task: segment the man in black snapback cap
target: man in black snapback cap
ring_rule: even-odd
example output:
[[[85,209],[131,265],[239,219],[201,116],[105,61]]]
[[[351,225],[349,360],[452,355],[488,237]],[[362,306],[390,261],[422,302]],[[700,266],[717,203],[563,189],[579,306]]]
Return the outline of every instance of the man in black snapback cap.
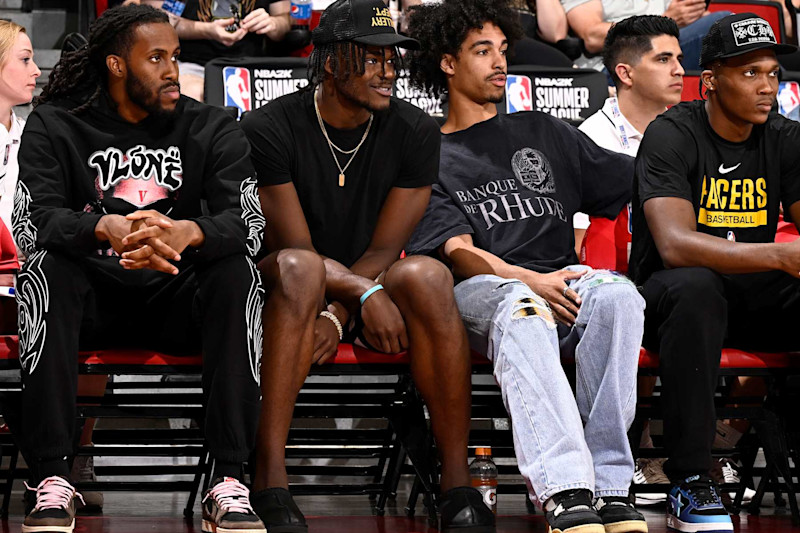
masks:
[[[350,41],[361,44],[381,47],[394,46],[415,50],[419,48],[419,43],[415,40],[398,34],[394,27],[389,8],[379,2],[371,0],[339,0],[328,7],[322,15],[319,26],[313,31],[312,38],[315,46],[320,46],[337,42]]]
[[[470,355],[465,330],[454,300],[452,276],[446,266],[429,257],[414,257],[398,260],[409,236],[425,210],[438,174],[440,143],[437,123],[421,110],[391,96],[399,57],[398,47],[417,48],[419,43],[396,33],[388,7],[380,0],[339,0],[327,8],[312,36],[315,48],[310,59],[308,89],[281,98],[249,114],[242,125],[250,141],[261,201],[268,218],[266,241],[271,254],[259,264],[267,289],[262,381],[263,400],[252,505],[271,533],[306,532],[305,520],[286,489],[285,446],[297,394],[312,364],[321,364],[336,354],[339,341],[361,343],[384,353],[409,352],[414,380],[429,409],[433,434],[442,460],[440,513],[444,532],[485,533],[495,532],[494,517],[477,490],[468,486],[467,448],[470,414]]]
[[[714,398],[722,347],[766,351],[798,350],[800,342],[795,332],[800,313],[800,242],[774,243],[781,208],[800,222],[800,124],[771,112],[779,86],[777,54],[792,52],[795,47],[778,44],[770,24],[750,12],[726,17],[716,22],[703,40],[701,81],[708,98],[677,105],[650,123],[639,151],[635,169],[631,274],[646,300],[644,346],[659,353],[665,442],[669,458],[663,467],[673,484],[668,501],[667,526],[678,531],[733,531],[733,524],[709,475],[716,420]]]

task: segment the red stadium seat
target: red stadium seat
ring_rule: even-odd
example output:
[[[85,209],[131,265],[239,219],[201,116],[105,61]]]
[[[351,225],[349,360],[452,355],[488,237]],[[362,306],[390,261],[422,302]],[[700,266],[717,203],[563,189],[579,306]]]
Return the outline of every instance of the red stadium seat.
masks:
[[[696,100],[701,98],[700,89],[700,75],[699,71],[688,71],[684,76],[683,83],[683,87],[681,97],[683,102]]]
[[[796,240],[799,236],[797,228],[793,223],[786,222],[781,214],[775,238],[775,242],[790,242]]]
[[[0,220],[0,273],[19,269],[19,265],[16,252],[16,247],[12,236],[5,223]]]
[[[628,251],[631,240],[629,208],[625,206],[615,220],[610,220],[600,217],[590,217],[591,223],[584,236],[581,246],[580,259],[581,263],[597,269],[606,269],[626,273],[628,269]]]
[[[724,348],[722,354],[720,368],[724,370],[734,370],[738,371],[751,370],[772,370],[779,369],[800,368],[800,354],[786,353],[749,352],[732,348]],[[657,369],[659,365],[659,355],[643,348],[640,350],[639,369]]]

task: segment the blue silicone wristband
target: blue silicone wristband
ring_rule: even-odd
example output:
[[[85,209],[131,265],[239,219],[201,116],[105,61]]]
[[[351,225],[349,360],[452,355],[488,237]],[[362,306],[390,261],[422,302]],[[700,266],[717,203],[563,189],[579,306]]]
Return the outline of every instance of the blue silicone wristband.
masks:
[[[360,298],[360,305],[364,306],[363,305],[365,302],[371,295],[379,290],[383,290],[385,288],[380,284],[376,284],[378,285],[374,286],[363,293]]]

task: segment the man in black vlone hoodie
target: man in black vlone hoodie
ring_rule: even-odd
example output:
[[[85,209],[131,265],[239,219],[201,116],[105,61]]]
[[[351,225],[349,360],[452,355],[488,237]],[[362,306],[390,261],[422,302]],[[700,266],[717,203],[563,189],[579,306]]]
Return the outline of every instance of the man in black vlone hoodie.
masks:
[[[76,491],[68,481],[67,457],[73,455],[76,407],[77,355],[79,348],[145,347],[178,353],[204,352],[205,434],[215,465],[215,481],[203,505],[203,531],[266,533],[250,506],[248,489],[240,483],[242,465],[254,445],[258,418],[263,295],[259,274],[250,258],[259,251],[265,222],[259,206],[247,139],[225,112],[179,95],[178,79],[179,40],[164,13],[142,5],[110,9],[91,26],[88,47],[61,58],[23,135],[19,157],[22,168],[15,200],[13,223],[16,240],[27,257],[18,279],[20,357],[23,368],[23,415],[20,437],[32,468],[36,498],[21,531],[73,532]]]

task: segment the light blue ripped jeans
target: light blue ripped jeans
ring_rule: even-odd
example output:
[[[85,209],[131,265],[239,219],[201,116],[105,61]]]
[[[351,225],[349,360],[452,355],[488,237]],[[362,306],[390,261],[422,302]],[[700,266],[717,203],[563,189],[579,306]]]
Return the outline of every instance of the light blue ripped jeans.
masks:
[[[643,330],[645,302],[631,282],[611,272],[574,265],[570,270],[588,270],[586,275],[568,283],[583,299],[574,327],[555,326],[546,302],[521,281],[480,274],[455,286],[455,297],[473,348],[493,361],[494,374],[511,418],[515,450],[519,468],[528,485],[531,500],[543,504],[553,495],[565,490],[583,488],[592,491],[595,496],[627,496],[635,468],[626,433],[635,413],[637,365]],[[561,364],[561,356],[576,359],[577,385],[577,403]]]

